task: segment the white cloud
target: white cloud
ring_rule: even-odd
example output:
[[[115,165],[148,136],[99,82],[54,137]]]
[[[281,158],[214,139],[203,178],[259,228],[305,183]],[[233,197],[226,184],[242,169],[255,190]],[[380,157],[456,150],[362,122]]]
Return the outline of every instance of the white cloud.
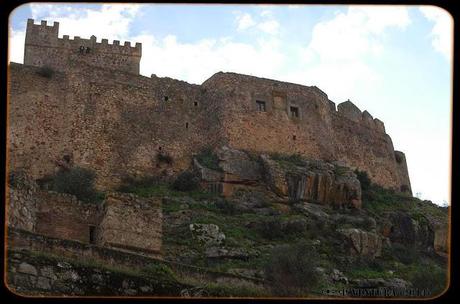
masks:
[[[385,30],[394,27],[403,29],[411,22],[406,8],[400,7],[351,6],[346,12],[337,12],[333,18],[317,23],[312,30],[312,39],[304,50],[302,60],[309,67],[298,74],[297,78],[307,79],[331,94],[330,98],[340,102],[348,98],[359,98],[364,95],[364,91],[370,91],[379,84],[380,77],[376,71],[371,68],[369,61],[381,55],[385,49]],[[359,91],[361,95],[357,95]]]
[[[238,30],[245,30],[255,25],[256,23],[252,18],[250,14],[246,13],[245,14],[239,15],[236,18],[236,19],[238,26]]]
[[[268,9],[264,9],[255,17],[249,13],[236,12],[237,16],[236,17],[237,29],[240,31],[251,29],[256,29],[262,32],[267,34],[274,35],[278,34],[280,25],[278,21],[274,17],[272,12]]]
[[[192,43],[184,43],[178,40],[177,37],[171,35],[159,40],[155,39],[152,35],[146,33],[133,38],[137,41],[142,41],[143,53],[141,64],[141,74],[148,76],[153,73],[159,76],[166,76],[184,80],[193,83],[201,83],[215,73],[219,71],[228,71],[246,74],[251,74],[268,77],[274,77],[275,71],[279,69],[283,65],[284,57],[279,49],[279,44],[274,40],[266,40],[260,39],[253,44],[242,43],[233,41],[229,38],[214,40],[216,39],[205,39]]]
[[[72,36],[79,36],[83,38],[88,38],[92,35],[96,35],[98,42],[103,38],[125,41],[129,39],[129,31],[130,25],[139,13],[140,5],[125,4],[121,5],[116,4],[106,5],[105,4],[100,7],[88,8],[77,8],[67,5],[56,5],[30,4],[33,18],[37,21],[42,20],[56,21],[60,23],[60,35],[62,38],[62,33]]]
[[[438,7],[434,6],[423,6],[419,9],[426,18],[434,23],[430,36],[432,40],[432,44],[435,50],[439,52],[449,60],[452,60],[452,50],[453,30],[453,26],[452,17],[444,10]]]
[[[266,21],[259,23],[257,27],[262,31],[269,34],[274,35],[278,33],[279,25],[279,23],[275,20],[269,20],[267,21]]]
[[[25,31],[14,31],[11,27],[9,30],[9,58],[8,58],[10,62],[23,63],[24,51],[25,35]]]

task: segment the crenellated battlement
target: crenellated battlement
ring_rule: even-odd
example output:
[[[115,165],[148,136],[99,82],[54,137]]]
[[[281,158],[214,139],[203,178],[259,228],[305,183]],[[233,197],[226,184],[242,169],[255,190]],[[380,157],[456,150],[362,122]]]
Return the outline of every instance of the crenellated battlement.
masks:
[[[105,37],[98,43],[95,35],[91,36],[88,40],[75,35],[72,40],[69,35],[65,35],[61,38],[58,37],[59,31],[59,23],[55,22],[50,27],[44,19],[40,24],[35,24],[33,19],[28,19],[27,24],[25,44],[24,64],[36,66],[49,66],[56,69],[65,71],[70,62],[84,62],[91,65],[139,74],[139,66],[142,53],[142,46],[140,42],[131,47],[131,42],[127,41],[120,45],[120,40],[114,40],[111,45]]]

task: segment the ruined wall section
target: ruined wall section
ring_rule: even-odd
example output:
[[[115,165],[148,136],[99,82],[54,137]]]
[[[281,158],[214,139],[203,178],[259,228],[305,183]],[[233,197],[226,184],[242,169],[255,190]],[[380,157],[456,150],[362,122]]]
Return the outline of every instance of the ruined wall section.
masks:
[[[75,196],[67,194],[53,192],[41,191],[37,193],[37,198],[39,202],[37,213],[37,217],[36,228],[34,232],[43,235],[56,238],[74,240],[86,243],[91,243],[91,227],[95,227],[100,223],[98,207],[95,203],[84,203],[78,200]]]
[[[102,219],[98,233],[98,244],[108,247],[112,247],[137,251],[142,251],[155,254],[161,251],[162,237],[162,218],[161,201],[157,198],[139,198],[129,194],[113,193],[109,193],[105,201]]]
[[[41,21],[41,24],[34,24],[34,19],[28,19],[26,31],[24,58],[24,64],[41,67],[47,66],[60,71],[66,71],[71,63],[83,63],[106,68],[123,71],[138,75],[142,50],[140,43],[136,43],[133,48],[130,42],[125,42],[123,46],[115,39],[112,44],[108,44],[108,39],[103,39],[97,43],[95,35],[88,39],[84,39],[76,36],[71,40],[68,35],[64,35],[62,39],[58,37],[59,27],[59,22],[54,22],[52,26],[48,26],[46,21]]]
[[[125,175],[133,175],[144,176],[149,175],[172,176],[190,166],[192,155],[198,153],[204,146],[215,146],[221,137],[218,119],[218,108],[214,102],[216,98],[198,86],[167,78],[135,76],[127,73],[114,73],[108,69],[96,69],[88,65],[73,66],[71,72],[66,73],[56,72],[50,77],[40,76],[40,68],[11,64],[9,112],[9,159],[12,168],[24,168],[37,179],[53,173],[60,168],[58,164],[68,157],[74,165],[90,168],[97,172],[97,185],[102,188],[115,187]],[[159,154],[171,156],[173,162],[167,163],[159,160]]]

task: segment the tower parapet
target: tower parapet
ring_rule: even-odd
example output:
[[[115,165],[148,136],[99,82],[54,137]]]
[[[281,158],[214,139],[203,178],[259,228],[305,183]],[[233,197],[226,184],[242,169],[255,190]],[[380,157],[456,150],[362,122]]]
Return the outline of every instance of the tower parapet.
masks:
[[[128,41],[121,45],[119,40],[114,40],[113,44],[109,44],[107,39],[103,39],[98,43],[94,35],[87,39],[76,36],[71,40],[68,35],[64,35],[63,38],[58,38],[59,26],[59,22],[54,22],[52,26],[48,26],[46,21],[41,21],[41,24],[34,24],[34,19],[28,19],[26,33],[24,60],[24,64],[35,66],[47,66],[61,71],[65,71],[71,62],[83,62],[90,65],[138,74],[142,50],[141,43],[136,43],[133,47]]]

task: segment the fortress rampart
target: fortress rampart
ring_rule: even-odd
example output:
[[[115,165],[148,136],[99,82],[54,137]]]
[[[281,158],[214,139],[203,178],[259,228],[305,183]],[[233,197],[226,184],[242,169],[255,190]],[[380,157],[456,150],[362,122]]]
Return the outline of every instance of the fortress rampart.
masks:
[[[168,78],[137,76],[141,52],[139,43],[135,47],[101,44],[89,46],[101,52],[100,60],[85,60],[76,47],[96,40],[82,40],[77,44],[74,40],[58,39],[58,26],[35,25],[29,20],[26,40],[24,65],[11,63],[10,67],[9,132],[9,158],[11,169],[24,168],[37,178],[54,173],[62,163],[70,160],[77,165],[94,169],[97,173],[97,182],[100,187],[114,187],[126,175],[146,175],[173,176],[191,165],[193,156],[204,148],[225,145],[235,148],[257,152],[298,153],[308,157],[331,161],[340,161],[351,167],[367,171],[373,181],[385,187],[410,192],[410,184],[404,153],[394,150],[390,136],[386,134],[383,122],[360,110],[350,100],[336,105],[318,88],[233,73],[216,73],[200,86]],[[49,78],[39,74],[42,66],[49,66],[55,70]],[[110,56],[126,56],[128,60],[114,64],[108,63]],[[48,56],[51,51],[63,51],[62,56]],[[165,162],[161,156],[166,154],[172,158],[172,162]],[[107,50],[117,50],[114,54]]]
[[[102,39],[100,43],[96,41],[96,37],[92,35],[90,39],[84,39],[76,36],[71,40],[68,35],[64,35],[63,38],[58,38],[59,22],[54,22],[52,26],[48,26],[46,21],[41,21],[41,24],[34,24],[34,20],[28,18],[26,33],[24,60],[24,64],[35,66],[45,66],[62,71],[66,70],[70,62],[85,62],[92,65],[119,70],[135,74],[139,74],[139,67],[142,51],[141,43],[136,43],[133,48],[130,42],[126,42],[122,46],[118,40],[114,40],[113,44],[109,44],[107,39]]]

